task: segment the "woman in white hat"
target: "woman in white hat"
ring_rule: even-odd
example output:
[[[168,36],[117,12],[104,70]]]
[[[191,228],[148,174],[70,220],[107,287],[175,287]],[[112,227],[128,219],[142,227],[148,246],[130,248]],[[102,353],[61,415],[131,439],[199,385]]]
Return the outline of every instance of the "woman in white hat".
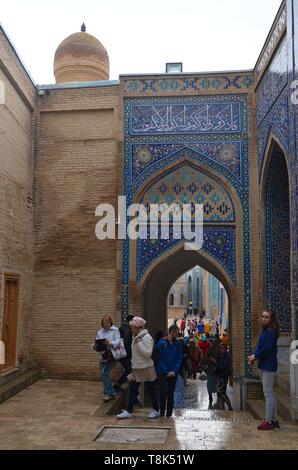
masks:
[[[117,415],[117,419],[126,419],[132,417],[133,408],[137,398],[140,384],[144,383],[147,391],[151,399],[153,410],[148,417],[150,419],[154,419],[160,417],[158,402],[155,387],[155,382],[157,377],[152,357],[154,342],[147,329],[144,328],[147,322],[142,317],[134,317],[129,323],[132,328],[133,337],[132,346],[132,372],[128,377],[130,384],[129,402],[126,410],[123,410],[121,414]]]

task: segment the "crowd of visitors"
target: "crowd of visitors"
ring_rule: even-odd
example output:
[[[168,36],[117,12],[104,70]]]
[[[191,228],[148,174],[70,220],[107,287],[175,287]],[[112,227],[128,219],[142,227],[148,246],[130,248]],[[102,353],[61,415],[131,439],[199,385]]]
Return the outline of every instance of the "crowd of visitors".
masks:
[[[178,320],[170,327],[167,336],[159,330],[153,339],[146,327],[146,320],[137,316],[127,316],[125,323],[119,329],[114,325],[111,316],[104,316],[93,347],[99,354],[100,369],[104,391],[104,400],[108,401],[115,398],[124,382],[129,381],[129,399],[126,409],[116,416],[120,419],[130,418],[136,405],[142,406],[138,397],[140,384],[144,384],[152,405],[152,411],[148,416],[149,420],[165,416],[170,419],[174,408],[185,408],[184,395],[185,389],[190,379],[194,380],[199,379],[206,382],[209,399],[209,409],[232,410],[232,406],[227,391],[228,382],[231,375],[231,363],[228,331],[224,330],[221,335],[218,322],[199,317],[199,321],[195,318],[187,319],[185,315],[178,326]],[[278,320],[274,312],[265,309],[262,314],[262,330],[254,354],[247,359],[252,367],[257,359],[266,403],[266,417],[257,429],[267,431],[280,427],[277,417],[276,397],[274,391],[274,382],[277,369],[277,341],[279,334]],[[109,375],[118,361],[122,365],[122,374],[113,386]],[[218,397],[213,405],[214,394]]]
[[[93,348],[100,353],[100,369],[104,391],[104,400],[108,401],[115,398],[125,382],[129,382],[129,397],[126,409],[117,415],[120,420],[132,417],[133,410],[136,405],[141,406],[139,395],[140,384],[144,384],[152,405],[152,411],[147,418],[152,419],[165,416],[171,418],[174,408],[184,408],[185,404],[184,398],[185,388],[191,379],[197,380],[198,375],[201,380],[206,380],[209,397],[209,408],[225,409],[225,404],[232,410],[231,404],[226,392],[228,380],[230,373],[230,359],[227,345],[228,337],[226,330],[220,337],[218,324],[196,319],[188,320],[184,318],[170,327],[167,336],[161,331],[157,332],[153,340],[146,327],[146,322],[142,317],[128,315],[123,325],[118,330],[109,316],[103,317],[101,327],[97,334]],[[117,361],[122,365],[122,372],[116,383],[112,384],[110,374]],[[213,407],[213,393],[217,393],[217,401]]]

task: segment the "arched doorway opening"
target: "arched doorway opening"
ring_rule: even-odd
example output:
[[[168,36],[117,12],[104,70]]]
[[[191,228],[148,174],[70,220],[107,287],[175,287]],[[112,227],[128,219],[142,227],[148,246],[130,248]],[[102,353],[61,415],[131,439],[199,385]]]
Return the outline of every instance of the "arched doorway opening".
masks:
[[[220,266],[216,264],[213,260],[201,251],[189,251],[184,249],[183,243],[182,246],[162,260],[155,266],[145,280],[143,287],[143,310],[145,319],[148,321],[148,327],[153,335],[158,331],[166,331],[168,326],[168,306],[171,287],[183,274],[187,273],[197,266],[211,274],[220,282],[224,289],[228,298],[228,309],[227,316],[229,320],[228,326],[231,338],[232,336],[232,320],[233,302],[235,303],[235,296],[232,296],[233,287],[229,279]],[[189,302],[189,284],[188,277],[187,282],[187,302]]]
[[[276,140],[272,138],[263,170],[261,185],[262,191],[262,242],[263,246],[262,273],[263,306],[275,311],[279,320],[281,332],[281,337],[279,341],[279,372],[288,372],[289,365],[288,350],[292,328],[291,299],[291,231],[290,208],[289,176],[286,157],[281,145]]]
[[[233,386],[233,382],[234,373],[238,374],[237,351],[235,351],[235,362],[232,344],[233,344],[233,336],[237,339],[237,331],[233,332],[233,312],[237,313],[236,287],[235,287],[221,266],[203,251],[189,251],[184,249],[184,243],[182,245],[164,258],[152,269],[144,281],[143,288],[143,308],[144,316],[148,323],[148,328],[153,337],[158,331],[166,332],[168,327],[168,306],[169,298],[175,299],[174,294],[170,295],[171,286],[184,274],[186,277],[187,300],[189,304],[190,291],[192,294],[192,299],[194,299],[193,290],[190,285],[188,273],[198,266],[202,269],[213,275],[221,284],[225,290],[228,300],[228,309],[227,316],[229,320],[228,325],[229,345],[231,356],[231,363],[230,363],[232,375],[230,385]],[[191,389],[190,393],[194,399],[187,400],[190,408],[200,407],[202,409],[208,405],[208,397],[206,384],[198,380],[190,380]],[[239,322],[236,315],[236,329]],[[231,388],[229,394],[231,400],[232,395]],[[190,395],[187,391],[186,396]]]
[[[247,346],[249,342],[249,313],[245,303],[245,254],[243,248],[243,215],[241,202],[237,194],[222,176],[204,166],[184,157],[180,162],[171,165],[151,177],[135,196],[133,202],[142,204],[147,208],[152,204],[168,204],[194,203],[203,204],[204,212],[204,245],[200,251],[188,251],[184,249],[184,241],[160,240],[141,240],[131,242],[129,252],[129,266],[133,267],[129,281],[129,291],[127,297],[131,312],[140,312],[148,322],[148,327],[152,335],[159,331],[167,331],[167,298],[170,287],[177,278],[197,265],[213,274],[223,284],[229,299],[229,330],[231,341],[235,346],[235,353],[233,359],[233,371],[237,377],[244,376],[246,368]],[[232,326],[233,311],[235,313]]]

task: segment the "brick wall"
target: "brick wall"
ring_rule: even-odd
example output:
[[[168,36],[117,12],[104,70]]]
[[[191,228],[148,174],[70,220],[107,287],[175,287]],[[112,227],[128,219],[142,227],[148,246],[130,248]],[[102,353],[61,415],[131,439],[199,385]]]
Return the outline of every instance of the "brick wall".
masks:
[[[35,88],[7,39],[2,29],[0,27],[0,80],[4,89],[4,103],[0,103],[0,338],[2,333],[4,282],[4,273],[17,273],[20,277],[20,289],[18,315],[17,346],[17,355],[16,366],[27,361],[29,354],[31,306],[32,300],[33,246],[33,211],[32,200],[33,178],[33,152],[34,126],[33,126],[35,99],[36,94]]]
[[[118,104],[117,87],[100,89],[51,90],[49,95],[40,99],[40,119],[37,125],[37,147],[34,190],[35,222],[35,267],[34,271],[32,339],[31,346],[32,353],[39,365],[51,375],[62,376],[92,377],[98,374],[98,355],[92,351],[91,347],[102,316],[109,313],[119,325],[120,318],[115,315],[115,278],[116,262],[114,241],[99,241],[95,236],[95,227],[98,220],[95,216],[95,208],[101,203],[116,205],[116,137],[115,110]]]

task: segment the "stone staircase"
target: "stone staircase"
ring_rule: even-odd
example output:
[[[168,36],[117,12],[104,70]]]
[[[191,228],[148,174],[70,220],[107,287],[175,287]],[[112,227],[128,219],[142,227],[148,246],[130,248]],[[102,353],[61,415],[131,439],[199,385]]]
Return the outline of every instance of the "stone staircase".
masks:
[[[277,378],[275,390],[277,401],[278,419],[281,421],[292,421],[291,407],[290,388],[290,378],[289,374],[278,374]],[[252,414],[254,418],[262,420],[265,416],[265,401],[262,399],[257,400],[255,399],[250,399],[246,401],[247,410]]]
[[[0,404],[12,397],[31,385],[35,382],[40,379],[41,375],[41,371],[38,369],[30,369],[21,374],[19,371],[14,371],[10,373],[1,376],[0,389]]]

